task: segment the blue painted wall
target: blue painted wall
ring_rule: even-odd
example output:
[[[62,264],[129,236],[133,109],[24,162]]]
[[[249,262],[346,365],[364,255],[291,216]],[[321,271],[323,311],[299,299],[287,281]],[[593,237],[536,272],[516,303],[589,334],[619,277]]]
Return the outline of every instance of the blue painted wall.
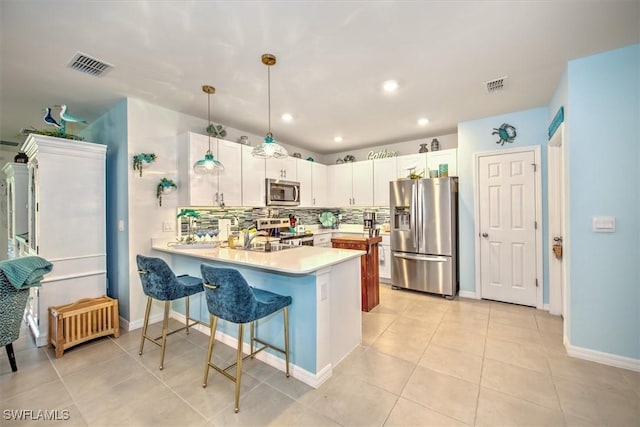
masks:
[[[547,264],[548,250],[546,223],[547,225],[547,189],[546,144],[547,140],[546,133],[548,125],[548,109],[544,107],[459,123],[458,128],[458,164],[459,186],[459,246],[460,268],[460,290],[476,293],[475,275],[475,258],[474,199],[473,176],[474,168],[473,161],[475,153],[527,146],[541,145],[542,175],[542,206],[543,268],[544,303],[548,303],[548,268]],[[493,129],[504,123],[512,124],[517,130],[517,136],[514,142],[503,146],[496,144],[497,136],[492,134]]]
[[[82,135],[87,140],[107,145],[106,174],[107,210],[106,216],[107,224],[107,260],[108,294],[119,300],[119,315],[125,319],[130,319],[128,244],[129,233],[116,231],[118,218],[124,219],[127,231],[128,207],[128,167],[127,144],[127,100],[123,99],[105,114],[84,129]]]
[[[572,61],[568,65],[568,110],[567,121],[570,128],[569,146],[570,160],[569,177],[571,185],[570,202],[570,244],[571,250],[570,281],[570,336],[572,345],[640,360],[640,176],[638,167],[640,160],[640,44]],[[591,228],[593,216],[613,216],[616,220],[616,231],[612,233],[594,233]]]

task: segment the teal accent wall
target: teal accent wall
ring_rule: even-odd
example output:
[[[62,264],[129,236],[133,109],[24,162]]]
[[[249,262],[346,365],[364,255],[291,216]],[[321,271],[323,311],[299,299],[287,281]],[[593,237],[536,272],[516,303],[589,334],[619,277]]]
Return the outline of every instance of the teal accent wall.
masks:
[[[118,299],[120,317],[130,320],[129,277],[128,244],[129,240],[128,225],[128,169],[127,140],[127,100],[123,99],[105,114],[85,128],[82,134],[86,140],[107,145],[106,168],[106,176],[107,210],[106,214],[107,228],[107,263],[108,295]],[[118,232],[118,219],[123,219],[125,223],[125,232]]]
[[[539,170],[542,180],[542,208],[543,216],[542,220],[543,274],[542,280],[544,293],[543,298],[544,303],[548,303],[548,270],[547,259],[548,255],[547,220],[547,178],[546,151],[548,120],[548,111],[547,107],[528,110],[459,123],[458,128],[458,165],[459,187],[459,249],[460,271],[460,289],[464,291],[476,292],[475,273],[475,263],[474,186],[474,154],[480,152],[499,151],[503,149],[540,145],[542,166]],[[498,128],[502,123],[507,123],[517,128],[517,136],[513,143],[506,143],[503,147],[495,143],[498,139],[497,135],[492,135],[493,128]]]
[[[640,44],[572,61],[568,65],[568,97],[567,122],[570,128],[569,144],[570,216],[570,332],[571,345],[640,360],[640,175],[638,166],[640,161]],[[617,220],[615,233],[596,233],[591,230],[593,216],[613,216]]]

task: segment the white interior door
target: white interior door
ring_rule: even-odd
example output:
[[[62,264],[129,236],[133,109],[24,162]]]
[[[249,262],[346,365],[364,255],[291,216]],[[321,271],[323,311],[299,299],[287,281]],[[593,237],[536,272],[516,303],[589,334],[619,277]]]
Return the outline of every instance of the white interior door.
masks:
[[[482,298],[531,306],[536,306],[538,298],[536,235],[536,172],[535,151],[502,152],[478,157],[477,171],[478,175],[479,239],[480,274]]]
[[[554,253],[554,245],[559,244],[561,249],[564,234],[563,217],[564,188],[563,181],[563,149],[562,145],[565,126],[561,125],[556,131],[548,146],[548,210],[549,228],[548,241],[550,246],[549,251],[549,313],[557,315],[564,315],[564,299],[565,295],[564,288],[562,255],[558,256]]]

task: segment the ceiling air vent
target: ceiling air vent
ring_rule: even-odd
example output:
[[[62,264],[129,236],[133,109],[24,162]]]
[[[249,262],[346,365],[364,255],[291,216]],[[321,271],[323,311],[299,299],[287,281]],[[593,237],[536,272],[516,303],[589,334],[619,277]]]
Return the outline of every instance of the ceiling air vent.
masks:
[[[78,71],[97,77],[103,76],[107,72],[114,66],[110,64],[80,52],[77,52],[69,63],[68,67]]]
[[[485,82],[486,89],[488,93],[492,93],[503,89],[505,85],[507,77],[502,77],[489,81]]]

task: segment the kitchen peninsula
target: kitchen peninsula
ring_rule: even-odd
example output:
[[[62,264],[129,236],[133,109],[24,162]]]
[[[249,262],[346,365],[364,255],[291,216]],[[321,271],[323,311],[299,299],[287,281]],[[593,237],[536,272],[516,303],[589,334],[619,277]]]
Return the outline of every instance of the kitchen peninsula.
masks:
[[[292,297],[293,302],[289,310],[289,323],[291,375],[313,387],[317,387],[329,378],[335,366],[361,343],[360,276],[360,258],[364,251],[303,246],[274,252],[259,252],[223,247],[211,249],[178,249],[168,246],[167,241],[153,240],[152,250],[164,253],[161,257],[169,263],[176,274],[188,274],[200,277],[200,265],[204,263],[213,266],[237,269],[252,286]],[[260,322],[257,331],[262,337],[275,343],[282,343],[282,316],[275,315]],[[216,337],[226,344],[235,347],[237,338],[237,327],[220,319]],[[192,317],[209,322],[209,314],[203,293],[191,298],[190,311]],[[282,355],[265,351],[256,357],[284,372],[284,360]],[[180,301],[173,305],[173,315],[184,322],[184,302]],[[199,329],[208,334],[208,328]]]

